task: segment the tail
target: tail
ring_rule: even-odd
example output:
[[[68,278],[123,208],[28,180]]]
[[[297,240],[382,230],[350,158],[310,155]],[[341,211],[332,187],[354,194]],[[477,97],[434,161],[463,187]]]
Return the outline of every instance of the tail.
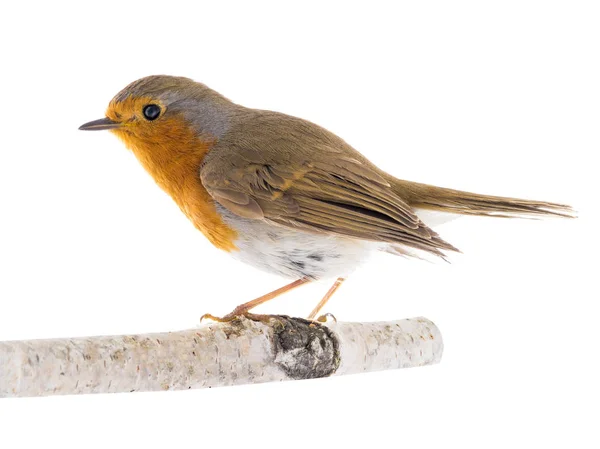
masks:
[[[414,208],[426,209],[456,214],[501,217],[507,217],[534,218],[542,216],[553,216],[567,218],[576,218],[576,212],[568,205],[542,201],[537,201],[486,195],[472,193],[401,180],[394,180],[394,187],[398,194]]]

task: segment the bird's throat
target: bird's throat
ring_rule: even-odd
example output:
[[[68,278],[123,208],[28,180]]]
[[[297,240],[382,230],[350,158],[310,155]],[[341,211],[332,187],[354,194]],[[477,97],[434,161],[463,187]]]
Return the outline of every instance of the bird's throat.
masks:
[[[214,143],[201,140],[193,131],[177,120],[165,120],[161,126],[164,130],[153,128],[151,135],[126,131],[117,131],[116,133],[132,151],[142,165],[164,191],[169,194],[195,226],[218,248],[228,251],[236,250],[235,241],[237,237],[236,232],[225,224],[216,210],[214,201],[201,183],[199,171],[203,159]]]

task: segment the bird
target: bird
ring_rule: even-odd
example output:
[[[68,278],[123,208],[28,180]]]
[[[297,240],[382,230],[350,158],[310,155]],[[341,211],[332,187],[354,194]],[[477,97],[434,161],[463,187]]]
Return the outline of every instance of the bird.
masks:
[[[575,217],[574,209],[564,204],[478,194],[398,179],[379,168],[340,137],[312,122],[278,112],[248,108],[235,103],[204,84],[185,77],[154,75],[136,80],[117,93],[108,105],[104,118],[83,124],[81,130],[109,130],[121,139],[159,186],[170,196],[198,230],[216,247],[244,263],[291,280],[287,285],[241,305],[225,316],[210,318],[227,321],[250,312],[255,307],[304,284],[321,279],[334,279],[333,285],[308,316],[312,321],[350,274],[377,250],[403,256],[417,256],[423,253],[443,258],[459,249],[440,237],[422,218],[427,215],[443,221],[461,215],[512,217]]]

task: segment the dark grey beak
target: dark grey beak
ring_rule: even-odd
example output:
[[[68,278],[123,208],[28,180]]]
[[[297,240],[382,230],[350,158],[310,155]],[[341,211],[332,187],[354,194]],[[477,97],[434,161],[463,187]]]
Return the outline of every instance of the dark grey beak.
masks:
[[[107,130],[119,128],[121,125],[121,123],[115,122],[107,118],[103,118],[98,120],[92,121],[84,124],[79,127],[79,130]]]

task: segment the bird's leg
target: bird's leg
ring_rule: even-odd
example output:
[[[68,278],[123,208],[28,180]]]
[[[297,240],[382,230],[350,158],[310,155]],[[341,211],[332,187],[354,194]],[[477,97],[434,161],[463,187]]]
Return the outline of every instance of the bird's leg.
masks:
[[[336,279],[336,280],[329,290],[309,315],[308,320],[314,320],[319,312],[341,285],[346,279],[341,277]]]
[[[310,278],[301,278],[278,289],[252,300],[237,306],[233,311],[221,318],[206,313],[201,319],[202,320],[206,318],[221,322],[228,322],[241,315],[249,315],[249,311],[255,307],[268,301],[306,283],[310,282]],[[263,317],[260,315],[252,315],[252,317]]]

